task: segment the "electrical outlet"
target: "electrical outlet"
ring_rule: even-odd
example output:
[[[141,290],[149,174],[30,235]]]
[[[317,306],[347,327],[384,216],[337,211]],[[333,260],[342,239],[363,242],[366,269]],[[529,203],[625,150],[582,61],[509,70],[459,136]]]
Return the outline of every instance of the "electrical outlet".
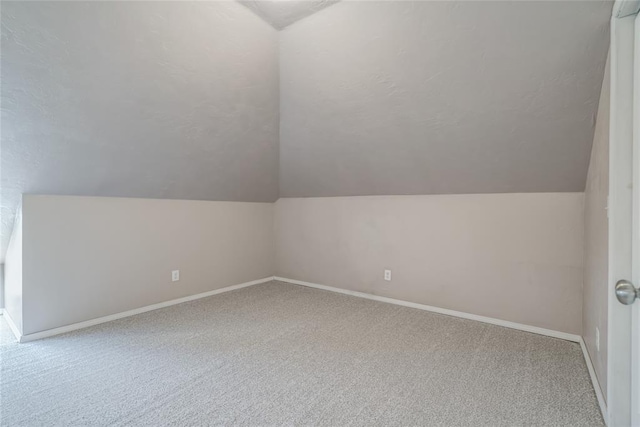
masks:
[[[384,270],[384,280],[387,281],[391,281],[391,270]]]
[[[600,335],[599,330],[596,326],[595,336],[596,346],[597,351],[599,352],[600,348],[600,344],[599,341]]]
[[[175,282],[180,280],[180,271],[178,270],[173,270],[172,273],[172,281]]]

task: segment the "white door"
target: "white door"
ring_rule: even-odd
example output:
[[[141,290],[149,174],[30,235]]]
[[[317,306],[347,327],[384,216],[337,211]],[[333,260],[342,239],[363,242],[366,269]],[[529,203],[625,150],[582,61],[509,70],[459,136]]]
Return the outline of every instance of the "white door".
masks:
[[[614,6],[611,28],[611,88],[609,222],[609,281],[610,285],[608,327],[609,338],[608,349],[608,385],[607,390],[608,426],[640,426],[640,303],[635,299],[640,293],[635,290],[640,283],[640,20],[636,19],[640,1],[617,1]]]

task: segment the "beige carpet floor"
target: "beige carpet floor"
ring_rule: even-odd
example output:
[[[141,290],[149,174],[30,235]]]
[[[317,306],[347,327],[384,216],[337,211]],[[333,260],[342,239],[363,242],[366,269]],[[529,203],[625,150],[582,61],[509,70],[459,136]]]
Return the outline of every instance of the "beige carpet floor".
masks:
[[[283,283],[273,282],[151,312],[52,338],[24,344],[15,343],[4,321],[0,327],[0,424],[8,426],[204,426],[209,425],[442,426],[603,426],[602,420],[579,345],[561,340],[398,306]]]

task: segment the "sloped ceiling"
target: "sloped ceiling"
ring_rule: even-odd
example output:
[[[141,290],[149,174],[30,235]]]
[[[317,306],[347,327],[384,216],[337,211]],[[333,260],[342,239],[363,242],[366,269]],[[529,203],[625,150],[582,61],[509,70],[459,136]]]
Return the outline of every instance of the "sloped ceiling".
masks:
[[[275,28],[279,30],[284,28],[299,20],[311,15],[318,11],[338,2],[340,0],[244,0],[237,0],[247,7]]]
[[[237,2],[56,2],[2,2],[1,97],[1,155],[2,261],[21,193],[272,202],[278,198],[278,48],[276,31]]]
[[[298,2],[282,2],[294,8],[278,16],[307,16],[278,32],[237,2],[2,2],[1,97],[1,158],[2,260],[21,193],[273,202],[280,196],[315,196],[568,191],[583,191],[608,40],[609,2],[444,2],[400,1],[340,2],[318,13],[296,12]],[[271,18],[277,28],[291,21]]]
[[[613,3],[589,1],[553,2],[519,2],[343,1],[280,32],[281,114],[280,141],[280,197],[366,195],[584,191],[601,83],[608,45],[608,24]]]

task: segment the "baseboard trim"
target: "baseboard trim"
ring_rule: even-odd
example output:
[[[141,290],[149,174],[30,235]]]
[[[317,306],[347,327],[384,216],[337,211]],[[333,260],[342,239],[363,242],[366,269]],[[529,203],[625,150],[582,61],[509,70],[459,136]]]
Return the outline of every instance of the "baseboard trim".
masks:
[[[601,388],[597,377],[595,371],[591,358],[585,343],[583,337],[580,337],[579,341],[582,351],[588,370],[591,380],[593,386],[596,394],[597,399],[605,424],[608,425],[608,411],[606,402]]]
[[[9,314],[9,313],[4,310],[3,311],[3,318],[7,323],[12,332],[16,338],[18,342],[21,342],[22,336],[22,335],[15,324],[15,323]]]
[[[537,334],[566,340],[583,344],[581,336],[498,319],[406,301],[328,286],[314,283],[274,276],[227,287],[143,307],[90,320],[43,331],[25,335],[21,335],[9,315],[5,312],[5,318],[16,338],[22,343],[49,337],[77,330],[159,309],[235,290],[268,282],[274,280],[363,298],[432,312],[481,322]],[[593,369],[589,358],[588,366]]]
[[[392,304],[423,310],[465,319],[472,320],[537,334],[566,340],[578,343],[581,337],[578,335],[547,329],[493,318],[432,306],[384,297],[356,291],[352,291],[324,285],[281,277],[276,276],[273,280],[334,292]]]
[[[163,308],[219,294],[235,290],[260,284],[274,280],[274,277],[269,277],[240,284],[226,287],[198,294],[167,301],[135,309],[94,319],[39,332],[20,336],[16,335],[20,343],[28,342],[61,334],[128,317]],[[16,334],[17,328],[14,332]]]

